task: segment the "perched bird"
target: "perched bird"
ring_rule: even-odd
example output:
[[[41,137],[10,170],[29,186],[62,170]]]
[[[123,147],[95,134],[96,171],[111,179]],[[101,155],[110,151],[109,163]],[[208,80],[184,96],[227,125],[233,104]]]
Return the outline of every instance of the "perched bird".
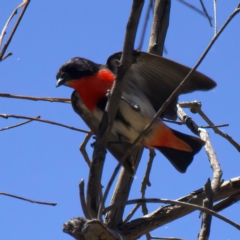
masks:
[[[132,144],[144,128],[152,119],[155,114],[179,84],[189,72],[190,68],[165,58],[147,53],[133,51],[134,61],[130,69],[127,73],[127,80],[117,112],[114,122],[112,132],[117,136],[120,141],[126,141]],[[61,66],[56,76],[57,80],[56,86],[65,85],[75,89],[88,109],[89,109],[100,121],[108,99],[107,93],[114,81],[116,72],[121,56],[121,52],[111,55],[108,59],[106,65],[97,64],[87,59],[76,57],[71,59]],[[141,140],[140,144],[148,148],[153,148],[159,150],[172,164],[178,171],[184,173],[192,161],[195,154],[199,152],[205,142],[199,138],[187,135],[172,129],[162,122],[162,118],[176,119],[177,115],[176,104],[179,98],[175,98],[170,104],[161,117],[152,125],[151,129]],[[205,75],[195,71],[182,89],[181,94],[192,92],[196,90],[209,90],[215,87],[216,83]]]

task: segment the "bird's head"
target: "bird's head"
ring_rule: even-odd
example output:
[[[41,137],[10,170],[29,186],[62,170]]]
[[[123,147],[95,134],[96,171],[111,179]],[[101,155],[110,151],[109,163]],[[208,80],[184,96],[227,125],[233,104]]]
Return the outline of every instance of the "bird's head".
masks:
[[[77,83],[79,81],[84,77],[90,76],[98,72],[100,67],[100,65],[93,62],[89,60],[82,58],[76,57],[71,59],[61,66],[57,73],[56,78],[57,80],[56,87],[63,85],[65,85],[74,88],[76,87],[74,87]]]

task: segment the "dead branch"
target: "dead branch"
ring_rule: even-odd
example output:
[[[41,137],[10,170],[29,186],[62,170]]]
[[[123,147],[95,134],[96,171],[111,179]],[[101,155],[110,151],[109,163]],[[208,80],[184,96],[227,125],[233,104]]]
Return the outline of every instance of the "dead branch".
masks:
[[[201,229],[198,235],[198,240],[207,240],[209,239],[210,231],[212,216],[211,214],[204,212],[202,212],[202,218]],[[214,194],[212,190],[210,179],[208,179],[203,189],[203,207],[210,209],[212,209],[213,203],[213,196]]]
[[[156,155],[155,151],[153,149],[149,149],[149,158],[146,170],[145,175],[142,181],[142,184],[140,192],[142,193],[142,198],[145,199],[145,195],[146,187],[149,186],[150,188],[151,184],[149,179],[152,166],[152,165],[154,158]],[[146,204],[142,204],[142,211],[143,215],[144,215],[148,214],[148,210]]]
[[[224,133],[215,126],[213,122],[209,119],[201,109],[201,103],[196,101],[192,101],[194,102],[182,102],[178,104],[183,108],[190,108],[190,110],[194,113],[198,112],[200,116],[213,128],[214,132],[218,134],[226,139],[240,152],[240,144],[235,141],[232,137],[227,134]]]
[[[80,146],[79,149],[85,161],[89,167],[90,169],[91,162],[88,156],[88,153],[86,151],[86,146],[88,142],[93,134],[92,132],[91,132],[87,134],[84,140]]]
[[[217,33],[217,4],[216,0],[213,0],[214,15],[214,37]]]
[[[209,15],[202,0],[200,0],[201,5],[203,10],[206,15],[206,17],[208,18],[211,28],[212,26],[212,19]]]
[[[61,98],[45,97],[41,97],[29,96],[17,95],[2,93],[0,93],[0,97],[10,98],[21,99],[27,100],[40,101],[58,102],[63,103],[71,103],[71,99],[67,98]]]
[[[200,10],[191,4],[183,0],[177,0],[186,6],[190,8],[201,15],[206,17],[209,21],[211,28],[212,26],[212,19],[208,14],[206,10],[204,5],[202,3],[203,9],[203,11]]]
[[[44,205],[55,206],[57,205],[57,203],[45,202],[33,200],[25,198],[15,195],[9,194],[4,192],[0,192],[0,195],[8,196],[14,198],[18,199],[32,203],[40,204]]]
[[[213,198],[214,194],[216,194],[220,186],[222,173],[218,160],[211,143],[209,137],[208,133],[203,129],[199,128],[199,126],[188,116],[186,114],[182,109],[178,103],[177,107],[178,109],[177,113],[179,118],[184,122],[185,122],[189,129],[194,133],[199,135],[202,140],[206,143],[205,145],[205,149],[213,171],[213,176],[211,184],[210,185],[210,180],[208,180],[204,188],[204,194],[205,198],[203,201],[203,206],[212,209],[213,203]],[[210,227],[212,215],[211,214],[203,213],[202,224],[201,230],[199,234],[198,239],[201,240],[208,239],[210,232]]]
[[[183,239],[172,237],[161,237],[151,236],[151,239],[155,239],[166,240],[185,240]]]
[[[150,40],[148,50],[149,53],[156,54],[162,56],[166,34],[167,32],[169,21],[170,9],[170,5],[171,1],[167,0],[167,1],[158,0],[156,1],[155,2],[154,11],[154,15],[151,32],[150,36]]]
[[[240,230],[240,225],[223,216],[212,210],[195,204],[177,201],[177,200],[162,199],[152,198],[144,199],[140,198],[142,199],[135,199],[124,202],[117,201],[119,202],[116,204],[106,208],[105,209],[104,211],[105,213],[114,208],[118,206],[116,205],[127,205],[134,204],[139,203],[137,204],[150,203],[160,203],[171,204],[188,207],[193,209],[195,210],[199,210],[203,212],[205,212],[214,216],[228,223],[239,230]]]
[[[16,7],[10,16],[5,25],[0,36],[0,47],[1,49],[3,39],[5,34],[6,34],[6,30],[9,24],[13,17],[17,12],[19,9],[23,7],[22,11],[19,16],[13,28],[11,33],[3,47],[0,53],[0,61],[4,60],[5,59],[12,54],[11,52],[7,53],[4,57],[4,55],[7,49],[18,26],[27,8],[29,3],[30,3],[30,0],[23,0],[23,1],[20,5]]]
[[[84,186],[84,179],[82,179],[79,184],[79,193],[81,206],[85,217],[90,220],[91,219],[92,219],[91,215],[90,215],[85,201]]]
[[[67,223],[64,224],[63,229],[64,232],[69,234],[76,239],[80,240],[89,239],[95,239],[114,240],[127,240],[127,238],[123,235],[116,231],[114,231],[106,227],[101,221],[97,220],[98,219],[89,220],[82,218],[77,218],[69,220]]]
[[[31,120],[28,120],[17,124],[2,128],[0,128],[0,131],[7,130],[17,127],[21,126],[30,122],[34,120],[29,119]],[[36,118],[40,118],[40,116],[36,116]]]
[[[110,206],[115,204],[115,203],[119,201],[124,202],[127,200],[130,192],[133,181],[133,176],[129,175],[128,171],[124,168],[122,168],[117,182],[112,197],[110,204]],[[111,228],[114,228],[121,223],[122,223],[122,217],[124,212],[125,206],[123,205],[119,205],[118,207],[109,212],[105,215],[105,221],[104,221],[107,226]],[[130,161],[131,161],[133,165],[133,167],[134,165],[136,170],[141,159],[143,148],[136,147],[132,152]]]
[[[152,8],[153,10],[153,0],[149,0],[149,3],[148,8],[146,12],[146,16],[144,22],[142,30],[142,32],[139,44],[137,48],[137,50],[141,50],[142,48],[143,42],[145,37],[147,25],[149,18],[151,10]]]
[[[126,236],[130,239],[136,239],[150,231],[184,216],[194,211],[193,209],[185,206],[168,205],[159,208],[146,216],[133,220],[125,224],[122,224],[119,228],[125,236]],[[227,181],[223,183],[214,197],[213,201],[215,202],[229,197],[235,194],[240,194],[240,177],[236,177]],[[178,201],[190,203],[197,205],[202,205],[203,197],[203,189],[200,189],[193,192],[189,195],[176,200]]]
[[[134,44],[137,28],[143,5],[143,0],[134,0],[133,2],[131,14],[127,25],[127,29],[124,44],[122,55],[118,69],[117,68],[116,80],[115,80],[110,93],[111,99],[112,100],[108,101],[97,133],[97,138],[94,146],[94,150],[92,160],[89,177],[87,191],[87,203],[90,213],[93,217],[97,217],[99,202],[100,185],[103,167],[105,156],[108,140],[108,136],[111,132],[112,127],[114,120],[122,94],[125,83],[127,80],[125,74],[131,66],[133,60],[132,51],[133,53]]]
[[[7,119],[9,118],[26,119],[28,119],[32,121],[37,121],[50,124],[66,128],[76,131],[82,132],[85,133],[91,133],[88,131],[77,128],[66,125],[56,122],[48,120],[37,118],[30,117],[26,116],[17,115],[9,114],[0,114],[0,117]]]

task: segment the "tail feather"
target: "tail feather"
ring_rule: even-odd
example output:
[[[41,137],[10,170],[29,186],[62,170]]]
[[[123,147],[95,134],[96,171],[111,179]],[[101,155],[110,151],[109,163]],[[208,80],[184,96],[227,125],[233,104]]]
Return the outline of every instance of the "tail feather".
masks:
[[[157,149],[167,158],[178,171],[182,173],[186,172],[186,171],[188,167],[191,163],[195,154],[197,154],[205,144],[206,143],[199,138],[187,135],[177,131],[171,129],[173,133],[176,137],[184,142],[191,147],[192,151],[190,152],[172,148],[173,147],[169,147],[163,146],[165,147],[158,146],[154,147]]]

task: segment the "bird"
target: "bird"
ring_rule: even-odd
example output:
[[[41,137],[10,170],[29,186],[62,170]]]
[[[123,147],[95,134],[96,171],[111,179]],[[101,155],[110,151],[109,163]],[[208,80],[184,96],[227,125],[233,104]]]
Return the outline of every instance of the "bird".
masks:
[[[134,59],[130,68],[125,75],[127,79],[120,101],[113,125],[112,132],[120,142],[124,142],[133,143],[145,127],[153,118],[156,113],[176,88],[191,70],[190,68],[181,64],[160,56],[144,52],[137,51],[133,51],[132,55]],[[70,59],[60,67],[56,75],[57,82],[56,87],[63,85],[76,89],[81,99],[90,112],[100,121],[109,97],[109,92],[114,82],[122,54],[122,52],[117,52],[110,56],[105,64],[98,64],[85,58],[75,57]],[[195,154],[197,154],[206,143],[199,138],[177,131],[167,126],[162,120],[167,119],[175,120],[177,117],[177,107],[178,95],[168,106],[164,112],[153,124],[148,132],[143,136],[138,144],[147,148],[159,150],[179,172],[184,173],[193,160]],[[179,95],[188,93],[199,90],[204,91],[211,90],[216,86],[216,82],[198,71],[194,71],[182,89]]]

